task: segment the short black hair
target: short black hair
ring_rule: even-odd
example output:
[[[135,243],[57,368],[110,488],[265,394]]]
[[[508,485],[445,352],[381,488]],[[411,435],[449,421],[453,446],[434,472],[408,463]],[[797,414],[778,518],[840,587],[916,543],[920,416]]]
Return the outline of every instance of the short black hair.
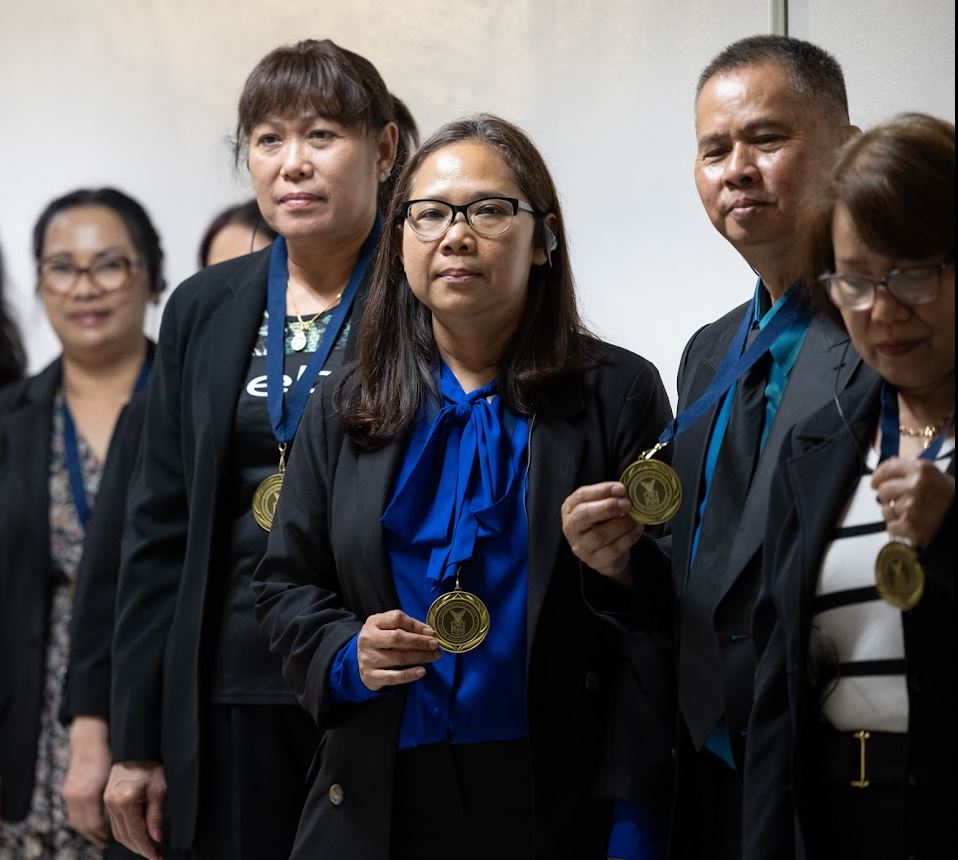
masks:
[[[764,63],[776,63],[786,71],[797,94],[827,107],[834,123],[843,125],[849,122],[848,102],[843,73],[839,62],[825,50],[809,42],[791,37],[775,35],[758,35],[742,39],[728,46],[709,63],[699,77],[696,90],[696,101],[707,83],[714,75]]]
[[[35,260],[39,261],[42,256],[46,230],[51,220],[60,212],[82,206],[103,206],[116,213],[126,228],[133,244],[141,258],[154,294],[159,295],[166,286],[163,270],[164,255],[158,234],[148,214],[142,205],[130,196],[114,188],[103,187],[94,189],[84,188],[75,190],[52,201],[39,216],[33,231],[33,249]]]
[[[244,202],[230,206],[218,213],[212,220],[205,231],[200,244],[198,257],[200,267],[205,268],[208,264],[210,249],[217,234],[226,227],[235,224],[248,227],[252,230],[254,235],[260,234],[270,241],[276,238],[277,234],[264,219],[254,198]]]
[[[419,140],[418,129],[410,111],[402,101],[390,93],[375,66],[363,56],[341,47],[331,40],[305,39],[294,44],[277,47],[260,60],[247,78],[239,99],[236,129],[233,138],[234,161],[237,165],[247,149],[253,128],[271,114],[289,115],[304,108],[348,127],[378,134],[389,122],[395,122],[400,130],[396,158],[389,177],[381,183],[378,203],[382,209],[388,202],[396,176]]]

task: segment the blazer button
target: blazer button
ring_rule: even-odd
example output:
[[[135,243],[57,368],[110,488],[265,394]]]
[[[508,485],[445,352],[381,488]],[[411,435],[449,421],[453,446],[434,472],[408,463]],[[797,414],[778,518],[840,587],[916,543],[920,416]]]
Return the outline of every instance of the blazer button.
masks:
[[[344,801],[344,791],[341,785],[337,784],[333,784],[330,788],[328,794],[331,803],[335,806],[341,806]]]
[[[599,674],[593,671],[587,671],[585,675],[585,686],[587,691],[591,693],[596,693],[600,689],[601,681]]]

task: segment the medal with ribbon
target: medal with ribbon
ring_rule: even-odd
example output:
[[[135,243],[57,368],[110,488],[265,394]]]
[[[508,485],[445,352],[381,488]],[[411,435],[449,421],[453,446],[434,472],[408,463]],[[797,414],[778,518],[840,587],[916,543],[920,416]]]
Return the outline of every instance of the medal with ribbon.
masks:
[[[682,499],[682,488],[677,473],[666,463],[653,459],[654,455],[664,448],[692,426],[764,355],[780,336],[796,321],[803,311],[800,290],[793,288],[776,307],[768,322],[749,347],[745,349],[748,334],[753,322],[753,313],[746,312],[710,384],[704,393],[666,427],[653,447],[643,453],[621,473],[620,482],[625,485],[631,507],[628,513],[635,522],[645,525],[657,525],[668,521],[678,512]]]
[[[279,457],[278,470],[265,478],[255,490],[252,502],[252,513],[257,524],[266,531],[270,531],[281,491],[285,470],[286,452],[296,433],[315,381],[334,347],[350,313],[357,293],[374,259],[382,227],[381,217],[377,216],[376,222],[363,244],[348,283],[317,347],[304,371],[286,393],[284,389],[286,292],[288,277],[288,252],[285,239],[281,236],[274,240],[270,258],[267,293],[267,407],[273,433],[278,445]]]
[[[924,593],[925,573],[915,548],[903,537],[894,535],[889,529],[889,542],[879,551],[875,564],[876,587],[879,594],[887,603],[902,611],[910,610],[919,603]],[[880,417],[881,439],[880,462],[898,455],[900,443],[899,411],[896,390],[886,382],[881,388],[881,413]],[[927,444],[918,459],[934,460],[942,447],[950,420],[945,422],[938,435]]]
[[[461,587],[463,572],[468,580],[470,564],[483,539],[508,531],[513,509],[509,503],[522,479],[521,464],[528,446],[528,422],[521,418],[512,423],[507,420],[494,381],[466,394],[450,369],[442,363],[439,374],[440,408],[434,417],[410,468],[400,477],[395,494],[381,517],[382,526],[409,544],[430,547],[426,576],[435,591],[445,587],[454,578],[452,589],[438,595],[427,610],[427,621],[444,651],[455,653],[468,652],[483,643],[490,629],[490,613],[484,601],[476,594]]]

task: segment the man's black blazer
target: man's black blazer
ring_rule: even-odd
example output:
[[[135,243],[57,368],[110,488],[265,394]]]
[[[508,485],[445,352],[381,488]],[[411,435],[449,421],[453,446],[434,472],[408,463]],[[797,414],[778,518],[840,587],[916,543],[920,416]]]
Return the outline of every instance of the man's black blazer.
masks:
[[[224,541],[227,481],[236,403],[266,305],[270,248],[205,269],[175,289],[165,310],[148,393],[142,441],[130,489],[121,563],[113,653],[111,743],[114,761],[143,760],[163,762],[168,787],[165,837],[178,850],[191,847],[197,812],[200,749],[202,650],[209,572]],[[355,354],[358,326],[368,289],[368,275],[356,295],[345,361]]]
[[[846,333],[825,317],[817,314],[812,320],[784,392],[741,510],[724,512],[728,524],[724,568],[706,571],[698,569],[690,576],[690,561],[697,509],[700,503],[705,462],[712,429],[722,401],[675,442],[672,462],[681,479],[684,495],[681,509],[671,525],[670,556],[673,583],[678,600],[678,613],[694,591],[705,591],[714,606],[713,625],[722,663],[724,698],[720,711],[725,713],[734,755],[740,768],[744,761],[744,743],[752,700],[753,652],[750,636],[752,614],[760,581],[760,552],[765,535],[770,489],[782,444],[796,422],[808,416],[859,377],[860,361]],[[707,389],[744,315],[752,313],[751,300],[695,334],[685,349],[678,376],[679,414]],[[701,702],[711,712],[715,703]]]
[[[610,757],[602,790],[607,795],[653,806],[664,774],[682,754],[673,728],[679,724],[675,696],[669,702],[646,691],[650,677],[657,688],[666,689],[669,675],[676,686],[679,638],[682,602],[690,590],[706,589],[713,606],[713,629],[721,657],[724,702],[700,702],[709,714],[717,708],[726,715],[735,760],[741,769],[751,703],[754,662],[750,636],[752,614],[760,580],[760,551],[765,532],[770,485],[781,445],[794,424],[871,371],[864,369],[845,332],[822,316],[814,316],[787,385],[742,509],[728,512],[727,544],[723,549],[726,564],[720,569],[689,577],[689,563],[709,441],[722,399],[672,444],[672,464],[680,479],[684,494],[679,512],[669,525],[670,533],[655,542],[656,553],[646,551],[636,575],[660,568],[670,569],[677,616],[672,643],[665,644],[641,630],[627,636],[623,646],[631,668],[622,682],[614,718]],[[753,313],[751,300],[695,333],[684,349],[678,373],[678,415],[706,391],[744,315]],[[638,723],[646,727],[645,735],[629,734],[628,726]],[[656,737],[657,747],[652,750],[643,738]],[[673,748],[660,743],[667,729]]]
[[[336,376],[328,378],[310,403],[289,468],[267,552],[255,575],[256,613],[269,636],[271,649],[284,656],[284,671],[302,703],[324,730],[313,782],[292,856],[320,860],[354,857],[366,860],[388,860],[394,766],[403,711],[403,692],[358,705],[333,705],[325,681],[336,654],[370,615],[399,607],[380,522],[404,448],[404,438],[375,451],[363,450],[342,434],[333,397]],[[642,358],[604,344],[605,361],[557,390],[549,406],[530,419],[528,496],[529,558],[527,609],[527,694],[536,822],[536,858],[604,858],[609,818],[591,799],[615,658],[611,632],[588,607],[583,598],[583,577],[598,576],[582,568],[562,535],[561,504],[576,487],[616,478],[638,453],[650,446],[672,413],[656,369]],[[644,604],[650,615],[669,612],[668,583],[648,579]]]

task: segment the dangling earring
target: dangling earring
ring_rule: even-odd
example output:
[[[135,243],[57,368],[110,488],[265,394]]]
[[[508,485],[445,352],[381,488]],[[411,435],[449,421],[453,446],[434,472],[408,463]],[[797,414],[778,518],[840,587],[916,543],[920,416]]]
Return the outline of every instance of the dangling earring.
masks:
[[[379,179],[379,183],[383,183],[389,178],[391,170],[386,169],[380,172]]]

